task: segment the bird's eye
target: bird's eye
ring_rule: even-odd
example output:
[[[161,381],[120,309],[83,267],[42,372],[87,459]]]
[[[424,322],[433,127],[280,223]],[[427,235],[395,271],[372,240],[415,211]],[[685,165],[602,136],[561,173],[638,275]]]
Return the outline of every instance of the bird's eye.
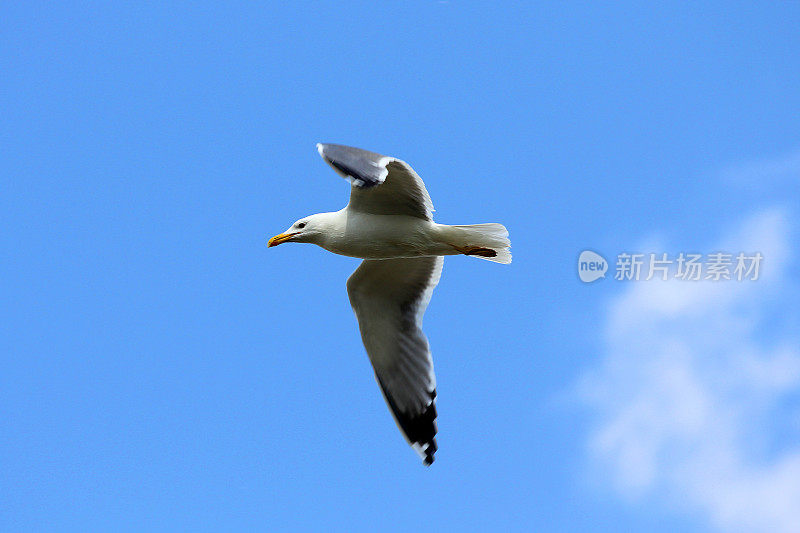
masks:
[[[299,229],[303,229],[306,225],[306,222],[301,222],[297,224],[297,228]]]

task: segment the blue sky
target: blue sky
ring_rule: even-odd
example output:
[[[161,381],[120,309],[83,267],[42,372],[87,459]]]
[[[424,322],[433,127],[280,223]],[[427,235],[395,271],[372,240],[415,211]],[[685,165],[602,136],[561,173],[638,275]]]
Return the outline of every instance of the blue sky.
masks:
[[[562,4],[511,7],[452,1],[388,5],[369,3],[182,3],[165,5],[15,3],[0,9],[0,178],[2,182],[0,353],[0,524],[3,530],[193,529],[202,530],[274,528],[356,530],[425,528],[622,531],[793,530],[800,521],[800,372],[797,261],[800,185],[800,5],[711,2],[693,7]],[[320,159],[313,146],[320,141],[349,144],[406,159],[424,177],[442,223],[503,222],[511,232],[515,263],[504,266],[462,257],[448,258],[425,320],[438,374],[439,446],[436,463],[426,470],[400,436],[375,384],[343,286],[358,261],[297,244],[267,250],[265,240],[305,214],[340,209],[349,189]],[[719,248],[765,254],[764,278],[750,284],[579,282],[575,265],[579,251],[712,252]]]

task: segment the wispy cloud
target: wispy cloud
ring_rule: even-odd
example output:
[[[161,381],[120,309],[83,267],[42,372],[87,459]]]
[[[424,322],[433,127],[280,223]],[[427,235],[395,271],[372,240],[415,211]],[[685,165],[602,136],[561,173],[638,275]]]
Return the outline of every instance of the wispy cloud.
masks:
[[[759,251],[765,256],[760,280],[747,282],[631,282],[610,306],[605,327],[603,360],[582,378],[580,392],[596,416],[589,442],[591,462],[627,498],[647,496],[698,511],[714,526],[727,530],[800,531],[800,348],[795,311],[800,291],[790,274],[792,219],[786,211],[771,208],[754,214],[737,229],[721,239],[717,248],[738,251]]]

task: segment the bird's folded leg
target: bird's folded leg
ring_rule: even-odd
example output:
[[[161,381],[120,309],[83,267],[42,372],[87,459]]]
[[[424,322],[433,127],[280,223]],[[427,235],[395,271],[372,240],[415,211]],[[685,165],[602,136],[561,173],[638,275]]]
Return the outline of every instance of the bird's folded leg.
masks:
[[[494,250],[489,248],[482,247],[472,246],[465,247],[453,246],[460,254],[467,255],[473,255],[483,257],[496,257],[498,253]]]

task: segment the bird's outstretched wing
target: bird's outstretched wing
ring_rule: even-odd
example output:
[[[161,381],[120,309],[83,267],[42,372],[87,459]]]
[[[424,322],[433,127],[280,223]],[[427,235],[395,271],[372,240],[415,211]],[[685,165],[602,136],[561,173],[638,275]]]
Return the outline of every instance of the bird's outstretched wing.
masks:
[[[352,186],[348,209],[374,214],[391,215],[408,215],[432,221],[433,204],[422,180],[407,163],[395,158],[356,148],[341,145],[320,143],[316,146],[322,157],[336,172],[350,181]]]
[[[378,260],[365,259],[347,281],[347,288],[350,301],[358,320],[363,343],[374,369],[377,380],[399,427],[412,446],[420,455],[427,466],[434,461],[436,427],[435,390],[436,385],[432,359],[427,340],[421,329],[423,315],[441,275],[443,257],[421,257]]]

